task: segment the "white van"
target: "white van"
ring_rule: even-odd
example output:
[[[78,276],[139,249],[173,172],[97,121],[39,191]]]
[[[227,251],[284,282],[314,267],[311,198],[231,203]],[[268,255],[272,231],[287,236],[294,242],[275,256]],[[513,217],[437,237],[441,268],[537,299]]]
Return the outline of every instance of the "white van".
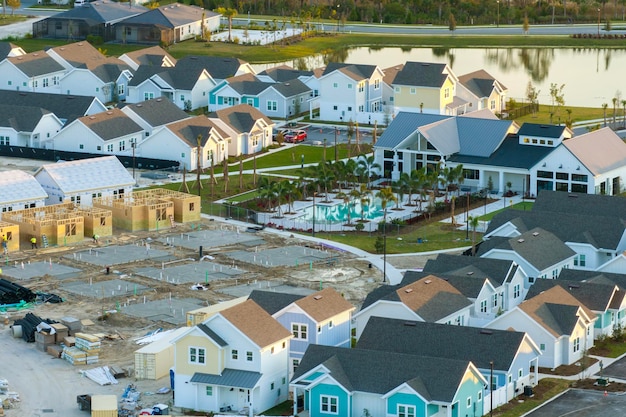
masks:
[[[88,1],[86,0],[75,0],[74,3],[74,7],[80,7],[88,3]]]

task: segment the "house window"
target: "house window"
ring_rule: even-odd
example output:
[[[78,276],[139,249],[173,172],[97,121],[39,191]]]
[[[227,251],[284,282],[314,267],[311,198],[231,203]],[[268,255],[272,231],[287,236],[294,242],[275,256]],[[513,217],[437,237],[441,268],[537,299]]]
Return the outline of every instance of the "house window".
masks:
[[[277,111],[277,101],[269,100],[267,102],[267,110],[270,111]]]
[[[308,339],[307,335],[308,331],[308,328],[306,324],[302,324],[294,323],[292,325],[292,333],[294,337],[294,339],[302,340],[306,340]]]
[[[107,152],[111,152],[112,154],[113,150],[113,144],[108,144],[107,147]]]
[[[575,353],[579,351],[580,349],[580,339],[578,336],[573,342],[573,352]]]
[[[401,88],[397,86],[395,87],[394,88],[394,92],[399,94],[401,92]]]
[[[286,378],[284,377],[283,376],[281,381],[283,386],[284,385],[286,384]]]
[[[398,414],[397,412],[398,417],[415,417],[416,413],[416,409],[414,406],[406,405],[400,405],[399,403],[398,408]]]
[[[358,111],[361,112],[365,111],[364,110],[364,106],[363,105],[359,105]]]
[[[206,352],[204,348],[193,347],[189,347],[189,363],[196,364],[205,364],[205,354]]]
[[[416,94],[416,88],[412,87],[411,89],[410,87],[410,94]]]
[[[154,93],[152,92],[144,92],[144,101],[154,99]]]
[[[180,101],[185,101],[185,96],[181,94],[180,97]]]
[[[496,389],[497,391],[497,378],[498,377],[495,376],[491,377],[491,390],[495,391]]]
[[[189,206],[188,211],[193,212],[195,211],[195,203],[191,202],[190,204],[189,202]]]
[[[328,324],[328,328],[331,329],[333,328],[333,324],[332,319]]]
[[[62,30],[63,26],[62,28],[62,22],[58,21],[55,24],[55,30]]]
[[[317,332],[320,333],[322,332],[322,327],[321,326],[317,326]]]
[[[352,110],[352,106],[348,106],[347,109],[347,111],[351,112]]]
[[[0,145],[5,146],[11,145],[10,144],[10,140],[9,136],[0,136]]]
[[[380,85],[380,81],[381,80],[377,79],[375,80],[374,81],[374,89],[379,89]]]
[[[586,266],[586,255],[582,254],[574,258],[574,266],[579,266],[583,267]]]
[[[213,387],[211,386],[207,386],[205,391],[207,396],[212,396],[213,394]]]
[[[274,354],[275,352],[275,348],[273,345],[271,348],[271,354]]]
[[[238,350],[234,349],[232,350],[231,351],[231,357],[233,360],[237,360],[238,358]]]
[[[518,371],[518,378],[521,378],[523,375],[523,370],[521,367]]]
[[[496,307],[498,304],[498,294],[493,294],[493,307]]]
[[[79,149],[82,150],[84,149],[84,144],[79,144]]]
[[[444,91],[444,98],[449,98],[450,96],[450,92],[449,88],[445,88]]]
[[[270,390],[274,390],[275,386],[274,382],[273,381],[270,385]]]
[[[576,174],[572,174],[572,181],[581,182],[587,182],[588,178],[587,175]]]
[[[495,100],[491,100],[490,104],[490,108],[491,110],[495,110],[496,108],[496,102]]]
[[[487,300],[482,300],[480,304],[480,312],[482,313],[486,313],[487,311]]]
[[[359,83],[358,86],[358,92],[363,92],[364,90],[364,83]]]
[[[38,82],[37,80],[33,80],[33,87],[36,88],[38,87]]]
[[[477,402],[478,402],[482,401],[482,391],[478,391],[477,396]]]
[[[123,140],[119,142],[119,151],[124,151],[125,149],[125,140],[124,142]]]
[[[123,95],[125,94],[125,86],[124,84],[120,84],[116,87],[118,87],[118,95],[122,96]]]
[[[322,395],[320,398],[320,411],[323,413],[338,414],[338,397],[332,396]]]
[[[251,351],[247,351],[246,353],[246,357],[247,361],[253,361],[253,352]]]
[[[513,295],[514,298],[518,298],[520,295],[520,284],[518,284],[514,286]]]
[[[131,36],[132,34],[132,28],[130,27],[125,27],[125,32],[126,36]]]
[[[333,108],[334,111],[337,111],[338,110],[338,106],[336,105],[334,105]]]
[[[472,402],[472,401],[471,397],[467,397],[466,405],[468,409],[469,407],[470,409]]]
[[[333,88],[338,88],[338,83],[334,82],[333,84]]]
[[[352,83],[348,83],[347,86],[348,89],[352,89],[353,88],[353,84]]]
[[[59,81],[59,77],[58,76],[54,76],[52,77],[53,85],[58,85]]]
[[[42,81],[42,85],[44,88],[49,86],[49,80],[48,78],[44,78]]]
[[[292,362],[292,364],[294,372],[295,372],[295,371],[299,366],[300,360],[298,359],[293,359]]]
[[[96,87],[95,91],[98,92],[99,92],[99,87]]]

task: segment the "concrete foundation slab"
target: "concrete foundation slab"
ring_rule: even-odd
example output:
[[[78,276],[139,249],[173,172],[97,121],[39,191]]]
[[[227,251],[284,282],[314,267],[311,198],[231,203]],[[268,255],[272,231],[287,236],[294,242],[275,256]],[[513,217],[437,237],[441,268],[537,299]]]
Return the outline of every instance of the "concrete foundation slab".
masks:
[[[145,301],[145,296],[142,302],[141,298],[137,303],[126,305],[121,307],[121,313],[136,317],[140,317],[154,321],[162,321],[176,325],[186,324],[186,314],[188,311],[195,310],[207,304],[199,299],[188,298],[184,299],[170,298],[166,298],[161,300],[151,301]]]
[[[153,248],[148,245],[127,245],[121,246],[113,245],[76,252],[72,254],[65,255],[66,258],[95,265],[99,265],[103,266],[125,264],[137,261],[141,261],[149,259],[169,260],[174,258],[169,251]]]
[[[78,277],[82,270],[53,262],[50,260],[46,262],[22,262],[10,264],[2,267],[2,274],[6,277],[18,280],[27,280],[38,277],[42,277],[48,275],[58,279],[65,279]]]
[[[337,255],[331,252],[294,245],[264,250],[246,251],[236,251],[224,253],[226,256],[239,261],[266,267],[283,266],[296,266],[324,261],[327,262],[333,262],[337,260]]]
[[[96,298],[107,298],[123,296],[133,296],[138,295],[147,290],[149,290],[149,287],[119,279],[113,279],[108,281],[88,282],[67,282],[60,286],[61,289],[74,294]]]
[[[268,281],[246,280],[241,280],[241,285],[236,285],[221,289],[218,292],[235,297],[247,296],[254,290],[272,291],[279,293],[285,293],[306,296],[316,292],[315,290],[307,288],[289,285],[281,281]]]
[[[247,233],[233,226],[225,226],[222,228],[209,229],[186,233],[174,234],[156,240],[164,244],[196,250],[201,246],[206,250],[215,247],[221,247],[242,244],[248,246],[260,245],[265,243],[263,239],[253,234]]]
[[[134,271],[135,274],[161,281],[168,282],[174,284],[206,283],[223,279],[229,279],[247,272],[237,268],[229,267],[211,262],[203,261],[162,268],[140,268]]]

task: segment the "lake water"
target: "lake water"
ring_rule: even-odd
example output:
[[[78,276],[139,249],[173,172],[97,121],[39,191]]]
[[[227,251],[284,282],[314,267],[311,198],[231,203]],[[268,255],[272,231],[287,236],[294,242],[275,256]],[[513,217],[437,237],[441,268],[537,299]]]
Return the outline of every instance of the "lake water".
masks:
[[[626,99],[626,49],[563,49],[541,48],[530,49],[510,48],[503,49],[467,48],[454,49],[440,48],[403,48],[393,47],[378,49],[359,47],[326,54],[320,54],[284,63],[296,68],[309,69],[323,66],[329,62],[340,62],[378,65],[383,69],[409,61],[447,63],[457,76],[481,69],[485,70],[505,85],[509,90],[508,97],[518,100],[524,100],[529,80],[539,92],[539,103],[548,104],[552,101],[549,93],[551,84],[566,85],[563,89],[565,106],[579,106],[600,107],[606,102],[612,110],[612,99],[620,89],[622,93],[621,99]],[[259,71],[277,64],[253,65]]]

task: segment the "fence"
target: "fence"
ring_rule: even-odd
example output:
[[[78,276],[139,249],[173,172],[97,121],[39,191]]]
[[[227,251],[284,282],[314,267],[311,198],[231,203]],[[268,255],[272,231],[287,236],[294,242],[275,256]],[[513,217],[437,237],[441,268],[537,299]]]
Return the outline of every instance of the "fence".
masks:
[[[532,113],[536,113],[539,108],[539,103],[530,103],[514,109],[507,110],[508,115],[507,115],[506,119],[513,120]]]

